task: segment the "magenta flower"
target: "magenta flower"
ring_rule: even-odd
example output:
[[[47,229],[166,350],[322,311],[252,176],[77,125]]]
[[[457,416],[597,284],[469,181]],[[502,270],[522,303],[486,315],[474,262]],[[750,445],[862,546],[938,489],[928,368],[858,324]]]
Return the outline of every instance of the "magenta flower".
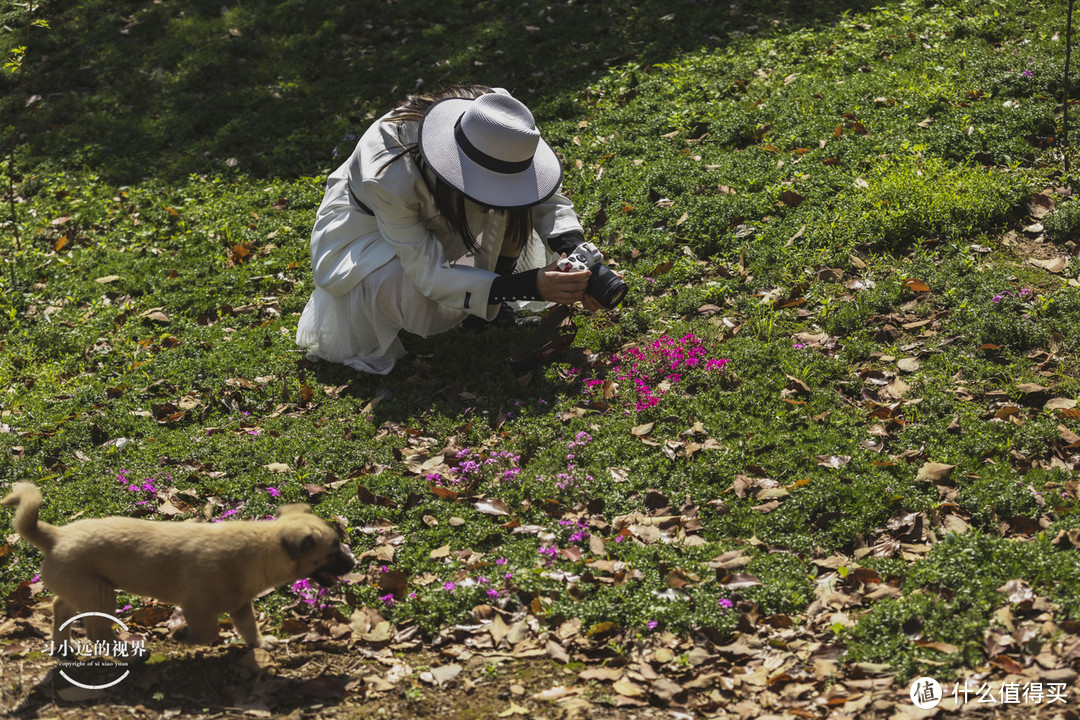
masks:
[[[391,593],[386,595],[378,597],[387,607],[392,606],[395,602],[394,595]]]
[[[453,581],[449,581],[444,584],[444,591],[452,593],[456,589],[456,585]]]

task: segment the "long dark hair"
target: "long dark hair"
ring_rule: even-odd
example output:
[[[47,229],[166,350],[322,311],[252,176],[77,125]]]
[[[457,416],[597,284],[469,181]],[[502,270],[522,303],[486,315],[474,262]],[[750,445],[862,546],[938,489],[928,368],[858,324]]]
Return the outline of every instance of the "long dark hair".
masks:
[[[393,123],[420,122],[428,108],[438,101],[449,98],[461,98],[474,99],[484,94],[494,92],[491,87],[471,83],[471,85],[454,85],[432,93],[408,96],[384,121]],[[434,184],[431,188],[437,209],[451,227],[462,239],[469,250],[475,252],[479,247],[467,221],[465,205],[466,197],[460,192],[433,173],[435,177]],[[502,255],[517,255],[525,245],[532,233],[532,220],[531,207],[509,209],[492,208],[506,214],[506,222]],[[388,165],[406,155],[411,155],[418,168],[424,173],[426,164],[419,150],[418,144],[414,143],[403,147],[401,152],[391,158],[380,168],[380,172]]]

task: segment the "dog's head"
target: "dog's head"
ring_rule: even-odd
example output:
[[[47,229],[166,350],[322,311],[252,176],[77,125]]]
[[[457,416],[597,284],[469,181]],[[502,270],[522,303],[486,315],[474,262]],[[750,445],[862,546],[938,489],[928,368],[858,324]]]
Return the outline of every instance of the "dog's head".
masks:
[[[329,586],[337,582],[337,577],[351,571],[355,564],[355,560],[348,546],[338,540],[337,534],[329,524],[314,515],[308,505],[304,504],[283,505],[278,512],[278,522],[281,526],[279,536],[282,547],[296,567],[297,578],[309,577],[316,580],[320,585]]]

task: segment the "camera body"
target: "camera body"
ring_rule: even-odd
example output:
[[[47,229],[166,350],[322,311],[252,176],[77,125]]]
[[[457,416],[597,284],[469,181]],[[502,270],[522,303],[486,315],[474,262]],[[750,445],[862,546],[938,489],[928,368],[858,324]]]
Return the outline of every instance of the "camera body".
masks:
[[[564,272],[583,271],[588,270],[592,272],[587,287],[587,293],[609,310],[621,303],[627,292],[628,286],[622,279],[603,263],[603,255],[592,242],[584,242],[577,245],[571,254],[558,261],[557,267]]]
[[[594,266],[602,262],[603,258],[601,253],[593,243],[589,242],[583,242],[576,247],[571,254],[566,257],[559,260],[557,265],[560,270],[566,272],[577,272],[589,270]]]

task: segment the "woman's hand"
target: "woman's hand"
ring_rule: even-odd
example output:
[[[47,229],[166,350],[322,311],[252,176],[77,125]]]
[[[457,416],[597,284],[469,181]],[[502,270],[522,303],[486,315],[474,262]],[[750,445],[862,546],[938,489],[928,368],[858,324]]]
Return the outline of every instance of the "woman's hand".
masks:
[[[558,269],[557,261],[538,271],[536,282],[537,290],[543,300],[560,304],[569,305],[579,301],[584,301],[586,296],[585,292],[588,280],[591,275],[591,271],[566,272]],[[567,257],[564,252],[560,259]]]

